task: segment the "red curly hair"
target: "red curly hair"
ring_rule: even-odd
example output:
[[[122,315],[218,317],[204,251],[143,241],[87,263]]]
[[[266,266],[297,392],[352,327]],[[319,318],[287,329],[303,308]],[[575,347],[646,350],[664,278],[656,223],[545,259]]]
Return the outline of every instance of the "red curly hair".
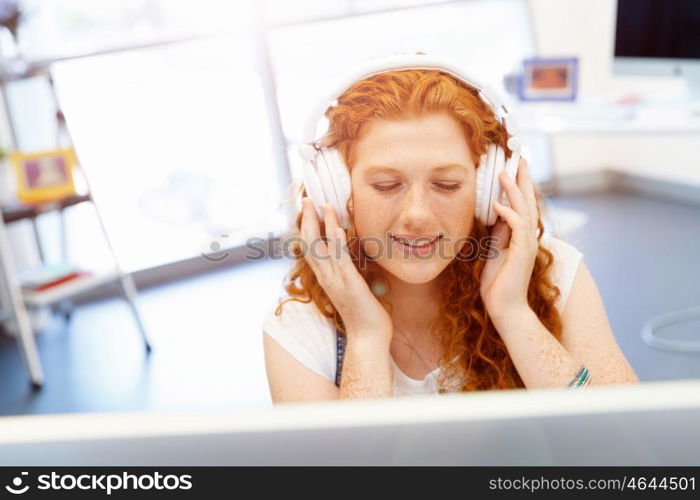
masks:
[[[512,152],[506,147],[507,132],[497,120],[492,109],[481,100],[474,88],[438,70],[399,70],[378,74],[356,82],[339,97],[337,105],[329,108],[325,114],[329,122],[328,132],[319,142],[325,147],[338,148],[351,172],[355,161],[353,147],[359,136],[362,126],[372,119],[397,119],[433,112],[447,112],[460,124],[470,147],[475,165],[479,165],[479,157],[486,152],[489,142],[502,146],[509,157]],[[448,390],[473,391],[524,387],[503,341],[489,318],[480,295],[480,278],[485,259],[454,258],[444,271],[447,285],[444,290],[438,317],[433,321],[431,329],[442,345],[441,370],[438,382],[441,392]],[[555,303],[559,296],[559,290],[550,280],[548,272],[553,262],[553,254],[540,243],[544,228],[538,219],[538,250],[528,290],[528,304],[557,340],[561,337],[562,324]],[[275,313],[279,315],[285,302],[295,300],[306,303],[313,301],[320,312],[331,319],[338,330],[345,332],[342,320],[303,256],[301,245],[293,242],[290,246],[295,259],[284,287],[290,297],[280,303]],[[356,267],[368,284],[383,275],[377,264],[366,259],[360,246],[350,243],[350,250]],[[471,236],[477,239],[488,236],[489,230],[475,217]],[[355,227],[352,221],[347,233],[348,242],[357,241]],[[299,241],[302,213],[296,215],[295,241]],[[377,298],[385,307],[391,308],[382,298]],[[304,197],[305,191],[302,185],[299,190]],[[321,220],[321,235],[325,233]]]

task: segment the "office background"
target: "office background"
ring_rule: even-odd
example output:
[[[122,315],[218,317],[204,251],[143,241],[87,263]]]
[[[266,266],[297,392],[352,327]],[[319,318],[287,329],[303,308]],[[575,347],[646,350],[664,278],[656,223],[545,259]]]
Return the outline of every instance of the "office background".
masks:
[[[602,293],[615,336],[642,381],[700,377],[698,354],[662,351],[643,343],[640,333],[645,322],[660,314],[697,305],[700,299],[700,168],[699,116],[687,94],[688,80],[680,76],[620,75],[613,72],[616,1],[580,2],[545,0],[381,1],[214,1],[116,0],[104,1],[19,2],[23,16],[15,42],[5,29],[0,40],[4,68],[1,143],[3,150],[39,151],[73,143],[85,175],[96,204],[79,203],[57,212],[5,225],[16,270],[69,259],[81,267],[104,271],[113,265],[112,253],[136,284],[141,319],[153,352],[147,354],[132,313],[114,282],[90,288],[58,308],[45,306],[29,311],[44,377],[43,389],[31,392],[12,320],[6,321],[0,344],[0,414],[265,407],[270,404],[262,356],[261,319],[279,297],[289,260],[244,261],[242,249],[250,238],[268,239],[283,233],[292,214],[290,185],[299,180],[297,159],[291,154],[306,113],[320,90],[347,66],[374,56],[419,50],[458,59],[509,100],[522,122],[525,152],[536,180],[548,196],[548,222],[583,253]],[[528,57],[561,57],[579,59],[578,97],[575,103],[523,103],[503,90],[503,78]],[[688,322],[666,332],[678,340],[697,337],[697,322]],[[5,162],[2,197],[12,198],[10,170]],[[65,118],[66,130],[56,118],[56,99]],[[106,244],[96,206],[112,247]],[[23,64],[38,68],[34,76]]]

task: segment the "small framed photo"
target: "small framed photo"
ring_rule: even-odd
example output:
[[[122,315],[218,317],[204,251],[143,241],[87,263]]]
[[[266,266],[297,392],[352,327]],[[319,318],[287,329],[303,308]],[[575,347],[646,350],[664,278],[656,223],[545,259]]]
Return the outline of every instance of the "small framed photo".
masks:
[[[75,152],[71,149],[59,149],[29,154],[17,152],[10,155],[10,160],[15,170],[17,182],[17,197],[20,202],[31,203],[40,203],[60,200],[75,194],[75,187],[73,177],[73,167],[75,163]]]
[[[524,59],[523,64],[523,74],[520,80],[519,91],[519,98],[524,101],[575,101],[577,92],[578,66],[578,57],[568,58],[542,58]]]

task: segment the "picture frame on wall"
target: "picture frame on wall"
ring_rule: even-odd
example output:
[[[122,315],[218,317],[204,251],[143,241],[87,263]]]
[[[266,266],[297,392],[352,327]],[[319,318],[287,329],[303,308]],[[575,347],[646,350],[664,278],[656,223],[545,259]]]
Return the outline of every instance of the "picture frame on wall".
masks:
[[[10,159],[15,171],[17,183],[17,200],[24,203],[37,203],[57,201],[76,194],[73,176],[73,168],[76,162],[76,157],[73,149],[58,149],[47,151],[31,153],[15,152],[10,155]]]
[[[573,57],[565,58],[533,58],[523,60],[523,71],[519,86],[519,98],[524,101],[574,101],[577,95],[578,79],[578,58]]]

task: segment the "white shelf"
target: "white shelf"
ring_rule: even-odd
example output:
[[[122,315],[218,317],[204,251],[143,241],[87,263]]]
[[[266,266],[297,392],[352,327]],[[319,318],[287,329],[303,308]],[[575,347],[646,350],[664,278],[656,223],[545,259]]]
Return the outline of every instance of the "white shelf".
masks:
[[[91,275],[80,277],[66,282],[43,291],[34,292],[30,291],[23,291],[24,302],[30,307],[40,307],[52,304],[93,288],[119,279],[120,275],[118,269],[106,271]]]
[[[537,132],[563,134],[591,133],[596,134],[634,134],[638,133],[673,134],[700,134],[700,114],[691,108],[690,103],[686,106],[658,106],[644,105],[632,106],[610,105],[589,105],[578,103],[527,103],[514,103],[513,110],[518,120],[519,129],[523,132]]]

